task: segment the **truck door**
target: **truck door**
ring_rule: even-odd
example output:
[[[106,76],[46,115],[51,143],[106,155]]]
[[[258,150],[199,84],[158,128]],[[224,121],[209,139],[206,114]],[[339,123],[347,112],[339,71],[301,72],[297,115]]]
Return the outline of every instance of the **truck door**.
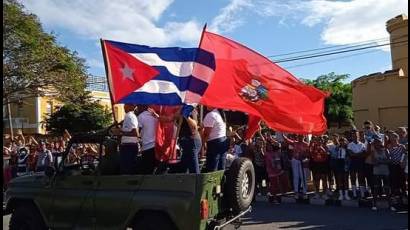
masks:
[[[83,156],[87,153],[81,152],[80,146],[73,145],[75,146],[70,147],[70,151],[59,170],[52,185],[54,190],[53,195],[52,207],[49,218],[53,229],[95,229],[95,210],[94,203],[96,183],[96,175],[89,163],[90,162],[84,162]],[[76,157],[80,155],[80,159]]]

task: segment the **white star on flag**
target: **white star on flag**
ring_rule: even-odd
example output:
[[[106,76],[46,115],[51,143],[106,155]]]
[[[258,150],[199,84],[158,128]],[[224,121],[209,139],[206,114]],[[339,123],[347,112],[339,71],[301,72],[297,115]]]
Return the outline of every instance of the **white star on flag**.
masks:
[[[135,70],[130,68],[125,62],[125,64],[123,68],[121,68],[121,71],[124,77],[129,79],[130,80],[134,81],[133,74],[133,73]]]

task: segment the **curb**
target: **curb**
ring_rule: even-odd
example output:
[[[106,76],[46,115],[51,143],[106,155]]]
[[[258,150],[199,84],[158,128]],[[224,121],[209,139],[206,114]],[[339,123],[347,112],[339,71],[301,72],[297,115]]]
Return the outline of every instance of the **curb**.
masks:
[[[296,199],[287,195],[278,196],[279,203],[290,204],[295,204],[293,203],[302,204],[307,204],[321,206],[329,206],[344,207],[367,208],[372,208],[372,199],[362,200],[334,200],[330,199],[326,200],[322,199],[315,199],[311,198],[307,199]],[[376,207],[379,209],[389,209],[389,204],[387,200],[383,199],[376,202]],[[261,202],[273,202],[272,198],[267,196],[256,196],[254,201]],[[403,205],[397,204],[399,205],[393,205],[399,210],[408,210],[408,203]]]

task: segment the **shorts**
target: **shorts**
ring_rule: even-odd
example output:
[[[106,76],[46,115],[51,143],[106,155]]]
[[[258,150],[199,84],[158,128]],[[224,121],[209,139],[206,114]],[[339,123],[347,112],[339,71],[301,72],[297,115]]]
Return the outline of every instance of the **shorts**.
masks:
[[[313,174],[327,174],[329,171],[329,167],[328,162],[310,162],[310,169],[311,169]]]

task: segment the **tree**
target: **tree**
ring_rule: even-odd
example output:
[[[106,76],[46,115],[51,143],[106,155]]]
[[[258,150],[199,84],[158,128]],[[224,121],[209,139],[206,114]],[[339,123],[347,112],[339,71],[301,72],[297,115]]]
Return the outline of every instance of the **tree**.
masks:
[[[41,96],[47,93],[55,94],[61,101],[66,102],[75,101],[77,98],[85,93],[86,81],[86,67],[83,59],[79,58],[76,53],[58,45],[55,36],[44,32],[38,19],[35,15],[25,12],[23,6],[15,0],[3,0],[3,104],[18,102],[26,98]]]
[[[317,79],[313,80],[303,79],[304,82],[317,88],[331,93],[330,97],[327,98],[325,102],[325,115],[327,119],[328,123],[334,122],[337,123],[339,128],[343,125],[341,124],[347,122],[351,123],[353,118],[352,101],[352,88],[350,83],[343,83],[349,76],[348,74],[337,75],[333,72],[328,74],[319,76]]]
[[[51,132],[53,134],[62,134],[66,128],[70,133],[94,131],[108,127],[112,122],[112,114],[104,107],[97,102],[86,102],[81,104],[68,103],[62,106],[59,110],[52,114],[48,116],[45,123],[47,131]]]

